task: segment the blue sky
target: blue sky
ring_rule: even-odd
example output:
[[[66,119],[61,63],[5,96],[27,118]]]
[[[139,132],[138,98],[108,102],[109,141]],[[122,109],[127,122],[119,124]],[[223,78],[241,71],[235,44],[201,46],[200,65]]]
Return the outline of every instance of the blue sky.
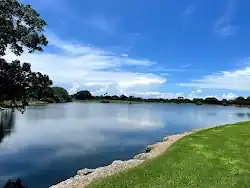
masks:
[[[25,54],[20,59],[31,63],[34,70],[49,74],[55,85],[62,85],[72,93],[82,89],[89,89],[95,96],[105,93],[118,95],[123,94],[147,97],[172,97],[183,96],[191,98],[213,96],[220,98],[231,98],[241,95],[246,96],[250,95],[250,36],[249,13],[250,1],[244,0],[161,0],[153,1],[131,0],[22,0],[23,3],[31,4],[48,23],[46,34],[50,43],[43,53]],[[15,55],[8,53],[6,58],[13,59]]]

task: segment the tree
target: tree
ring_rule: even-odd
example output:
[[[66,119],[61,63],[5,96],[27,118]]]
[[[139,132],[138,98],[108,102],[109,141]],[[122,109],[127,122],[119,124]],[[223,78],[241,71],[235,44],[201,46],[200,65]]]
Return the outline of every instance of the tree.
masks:
[[[237,97],[236,100],[239,101],[244,101],[246,99],[244,97],[240,96],[241,97]]]
[[[52,83],[48,76],[40,73],[32,72],[30,64],[26,63],[21,64],[21,62],[17,60],[10,63],[6,62],[1,56],[5,55],[7,49],[10,49],[16,56],[21,55],[26,48],[30,53],[36,51],[43,51],[42,46],[45,46],[49,43],[43,33],[46,23],[34,9],[29,5],[20,4],[17,0],[1,0],[0,2],[0,74],[0,100],[11,100],[11,108],[17,108],[22,111],[28,104],[28,100],[32,97],[39,98],[44,95],[51,93],[51,89],[49,87]],[[20,103],[16,102],[20,101]]]
[[[222,105],[224,106],[228,106],[228,101],[225,99],[222,100]]]
[[[205,104],[220,104],[219,100],[217,98],[213,97],[207,97],[204,101]]]
[[[39,14],[29,5],[25,5],[20,3],[16,0],[1,0],[0,3],[0,56],[5,55],[5,52],[8,47],[9,46],[13,53],[20,56],[23,52],[25,46],[29,52],[33,52],[37,50],[42,52],[42,46],[47,46],[48,42],[46,38],[42,33],[44,31],[44,27],[48,24],[42,19],[41,19]]]
[[[120,100],[127,100],[129,98],[127,96],[123,95],[121,95],[120,98]]]
[[[245,98],[241,96],[232,101],[233,104],[240,105],[240,106],[245,105],[250,105],[250,103],[249,98],[245,99]]]
[[[129,96],[128,99],[128,101],[134,101],[134,96]]]
[[[10,104],[13,109],[16,108],[22,111],[27,106],[30,99],[33,98],[39,99],[45,96],[50,95],[49,90],[50,85],[52,85],[52,82],[47,75],[44,75],[39,72],[32,72],[30,63],[24,63],[21,65],[20,61],[16,60],[11,63],[7,63],[5,60],[0,58],[0,96],[0,101],[6,101],[10,100],[11,102]]]
[[[192,102],[198,105],[202,105],[204,101],[204,99],[202,98],[194,98]]]
[[[113,96],[111,96],[111,100],[119,100],[119,97],[115,95]]]
[[[68,93],[67,90],[61,87],[52,87],[54,98],[56,102],[70,102],[72,101],[71,97]]]
[[[80,91],[75,94],[74,97],[76,100],[85,100],[92,99],[92,95],[91,94],[88,90],[83,90],[85,91]]]

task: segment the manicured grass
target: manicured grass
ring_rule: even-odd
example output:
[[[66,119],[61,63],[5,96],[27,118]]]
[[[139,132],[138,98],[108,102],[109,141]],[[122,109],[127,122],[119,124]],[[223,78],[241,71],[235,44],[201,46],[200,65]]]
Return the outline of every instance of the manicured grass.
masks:
[[[129,170],[101,180],[90,185],[89,188],[188,188],[246,188],[250,187],[250,122],[237,123],[237,124],[222,126],[198,132],[185,137],[175,144],[171,146],[167,153],[145,162],[141,165]]]

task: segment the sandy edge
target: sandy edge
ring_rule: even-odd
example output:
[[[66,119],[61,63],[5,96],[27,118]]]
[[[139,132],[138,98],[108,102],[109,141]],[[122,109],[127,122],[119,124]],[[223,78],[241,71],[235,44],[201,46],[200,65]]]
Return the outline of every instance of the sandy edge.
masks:
[[[137,154],[139,155],[134,156],[134,158],[126,161],[115,161],[111,164],[107,166],[101,167],[94,169],[85,169],[79,170],[75,176],[50,187],[51,188],[85,188],[92,182],[99,179],[116,174],[117,173],[136,166],[142,163],[146,160],[151,159],[161,154],[166,151],[171,145],[185,136],[186,136],[194,132],[196,132],[201,129],[198,129],[194,130],[190,131],[192,132],[187,132],[175,135],[164,137],[162,141],[154,144],[147,147],[145,153]]]

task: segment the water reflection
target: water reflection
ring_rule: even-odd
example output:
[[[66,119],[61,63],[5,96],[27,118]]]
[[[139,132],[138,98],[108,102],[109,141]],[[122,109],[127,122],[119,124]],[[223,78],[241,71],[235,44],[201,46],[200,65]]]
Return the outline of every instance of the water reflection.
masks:
[[[0,142],[0,187],[9,179],[15,179],[19,177],[25,180],[29,187],[43,188],[55,183],[75,174],[76,171],[81,168],[93,168],[108,164],[114,160],[118,159],[125,160],[144,150],[145,146],[160,140],[164,136],[191,130],[195,128],[202,128],[214,125],[236,122],[250,118],[250,109],[230,107],[183,105],[142,104],[134,105],[116,104],[72,103],[67,104],[55,104],[30,108],[24,114],[16,113],[12,113],[1,115],[1,119],[6,123],[1,123]],[[8,134],[9,130],[13,130],[15,123],[15,130]]]
[[[51,119],[55,120],[57,119],[59,120],[64,118],[66,114],[67,107],[63,104],[56,104],[58,105],[51,104],[53,105],[31,106],[27,111],[26,109],[25,116],[26,118],[31,121],[40,121],[46,119]],[[53,111],[53,113],[50,112]],[[42,111],[43,113],[40,112]]]
[[[240,113],[236,113],[234,114],[240,118],[244,118],[245,117],[250,118],[250,113],[238,112]]]
[[[14,113],[12,111],[6,110],[2,110],[4,111],[0,111],[0,144],[3,141],[4,137],[5,137],[11,134],[12,130],[13,132],[14,125],[15,121],[14,123],[15,118],[14,117]]]

